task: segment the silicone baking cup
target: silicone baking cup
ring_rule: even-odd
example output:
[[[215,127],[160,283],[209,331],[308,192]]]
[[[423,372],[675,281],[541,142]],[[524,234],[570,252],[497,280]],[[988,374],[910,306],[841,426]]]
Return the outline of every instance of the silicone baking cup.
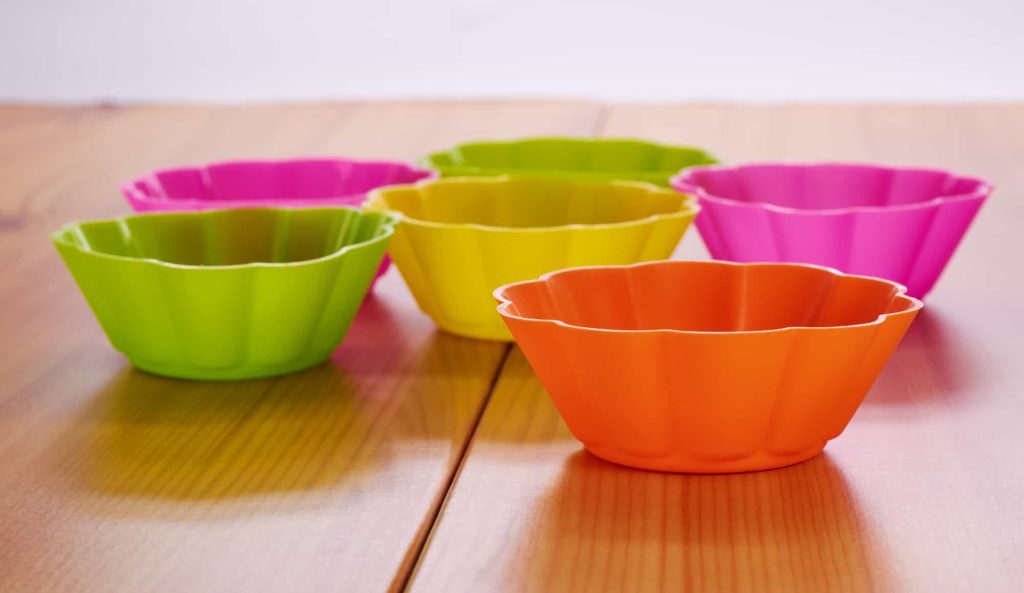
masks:
[[[511,336],[494,309],[492,291],[502,284],[536,277],[546,272],[570,266],[631,263],[669,257],[699,209],[691,198],[653,185],[630,182],[597,183],[553,178],[503,177],[446,179],[372,191],[366,208],[399,212],[403,218],[389,251],[420,307],[441,328],[455,334],[484,339],[511,340]]]
[[[135,212],[178,211],[255,207],[320,207],[341,205],[358,206],[364,202],[368,191],[385,186],[412,183],[436,176],[435,172],[396,162],[362,161],[340,158],[321,158],[317,159],[231,161],[200,166],[175,168],[159,170],[122,185],[122,192]],[[386,258],[379,271],[378,276],[386,271],[389,262]]]
[[[142,215],[66,225],[51,238],[114,347],[125,354],[134,366],[159,375],[193,379],[243,379],[281,374],[312,366],[326,360],[344,336],[370,284],[398,221],[394,216],[341,207],[308,209],[248,209]]]
[[[848,275],[826,268],[799,264],[737,264],[725,262],[664,261],[624,267],[612,266],[565,270],[497,289],[498,309],[573,434],[595,455],[620,464],[662,471],[713,473],[770,469],[810,459],[843,431],[921,306],[921,302],[905,295],[902,286],[880,279]]]
[[[756,164],[731,167],[698,167],[683,171],[672,180],[675,189],[698,196],[703,210],[696,224],[713,258],[743,262],[762,261],[786,261],[811,263],[834,267],[845,272],[882,277],[904,284],[912,296],[925,297],[935,284],[981,206],[994,187],[986,181],[938,170],[847,164]]]
[[[570,138],[534,138],[505,142],[479,142],[462,144],[448,150],[428,155],[423,161],[424,165],[437,170],[445,177],[478,176],[492,176],[504,174],[569,178],[594,181],[627,180],[646,182],[668,187],[670,177],[684,167],[715,163],[716,159],[701,149],[682,146],[670,146],[635,140]]]

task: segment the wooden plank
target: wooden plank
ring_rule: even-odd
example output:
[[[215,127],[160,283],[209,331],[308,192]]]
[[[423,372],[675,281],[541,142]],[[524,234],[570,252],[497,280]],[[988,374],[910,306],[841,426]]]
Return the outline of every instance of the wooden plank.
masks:
[[[1024,457],[1020,453],[1021,404],[1024,298],[1019,256],[1024,250],[1024,171],[1018,164],[1024,145],[1024,106],[645,106],[612,108],[602,133],[612,136],[641,136],[706,146],[731,159],[855,159],[944,166],[993,178],[999,185],[942,281],[846,432],[813,461],[777,471],[727,476],[664,475],[621,468],[589,456],[571,437],[518,349],[511,353],[413,578],[411,592],[565,591],[713,591],[846,592],[1019,591],[1024,580]],[[690,258],[707,255],[691,235],[682,253]]]
[[[380,591],[401,589],[451,479],[507,347],[441,334],[417,309],[397,274],[389,274],[369,299],[331,363],[287,377],[239,383],[175,382],[134,371],[109,346],[46,236],[67,219],[104,217],[127,211],[116,189],[118,182],[153,167],[235,157],[325,154],[409,158],[453,140],[493,134],[591,133],[598,118],[597,106],[565,103],[512,104],[496,102],[463,105],[433,104],[108,108],[61,110],[13,108],[0,111],[0,254],[0,327],[0,529],[0,591]]]

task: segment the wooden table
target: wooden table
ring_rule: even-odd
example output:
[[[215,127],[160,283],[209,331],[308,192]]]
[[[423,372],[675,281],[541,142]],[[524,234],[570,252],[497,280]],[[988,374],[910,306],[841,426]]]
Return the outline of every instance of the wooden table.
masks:
[[[851,591],[1020,591],[1024,584],[1024,105],[854,106],[605,105],[563,102],[429,102],[220,107],[0,107],[0,539],[0,590],[21,592],[304,591],[375,592],[604,591]],[[440,334],[416,308],[397,274],[391,272],[368,301],[332,363],[292,376],[242,383],[184,383],[136,373],[109,345],[47,238],[64,221],[112,216],[127,211],[116,184],[152,167],[238,157],[334,154],[410,159],[459,141],[547,134],[634,136],[704,146],[731,162],[759,159],[864,160],[949,167],[994,179],[1000,185],[922,313],[845,434],[814,460],[782,470],[730,476],[663,475],[625,469],[592,458],[572,439],[517,348]],[[682,257],[707,257],[695,231],[680,248]]]

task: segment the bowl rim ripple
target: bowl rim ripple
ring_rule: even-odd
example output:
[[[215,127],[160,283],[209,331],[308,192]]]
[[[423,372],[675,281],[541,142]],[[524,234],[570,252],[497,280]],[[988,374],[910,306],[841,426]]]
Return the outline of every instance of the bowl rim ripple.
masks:
[[[371,211],[381,211],[400,217],[403,224],[439,229],[470,229],[481,232],[500,233],[531,233],[586,229],[612,229],[652,223],[659,220],[681,217],[696,216],[701,208],[695,196],[689,192],[682,192],[647,182],[622,180],[604,181],[537,177],[506,174],[505,175],[448,177],[422,180],[412,184],[387,186],[370,191],[365,204]],[[608,223],[575,223],[545,226],[532,226],[526,227],[487,225],[479,223],[446,223],[424,220],[387,207],[381,194],[396,191],[404,191],[431,186],[460,185],[494,185],[517,182],[530,183],[557,184],[567,185],[614,186],[643,189],[656,194],[682,193],[682,200],[679,209],[671,212],[654,214],[630,220]]]
[[[393,212],[365,211],[359,207],[340,205],[297,209],[283,207],[223,208],[194,211],[167,211],[136,213],[110,218],[86,220],[66,223],[50,235],[51,241],[74,249],[87,256],[119,261],[137,262],[160,267],[190,270],[205,270],[212,271],[254,268],[287,268],[311,265],[342,257],[349,252],[387,239],[393,235],[402,217]],[[82,226],[107,223],[116,223],[121,229],[122,234],[131,234],[126,225],[128,220],[139,218],[205,217],[210,218],[235,215],[242,212],[267,211],[280,215],[298,212],[338,211],[341,210],[350,211],[361,217],[368,215],[381,215],[382,224],[376,235],[369,239],[348,244],[320,257],[291,262],[249,262],[240,264],[212,265],[179,264],[151,257],[143,257],[119,255],[88,249],[73,241],[68,240],[65,235],[69,233],[79,233]]]
[[[903,211],[934,207],[945,203],[987,198],[995,188],[995,184],[985,178],[960,174],[948,169],[929,167],[888,165],[851,161],[756,161],[733,165],[724,164],[702,165],[684,168],[670,178],[670,185],[678,191],[696,196],[700,200],[706,200],[733,206],[764,209],[781,213],[799,215],[844,215],[862,212]],[[944,174],[959,181],[973,182],[979,184],[972,192],[940,195],[930,199],[906,204],[874,206],[856,206],[815,209],[778,205],[763,201],[748,201],[725,197],[710,193],[692,179],[694,173],[706,171],[739,171],[747,169],[771,167],[802,169],[840,167],[874,171],[935,173]]]
[[[340,156],[309,156],[311,157],[226,159],[195,164],[164,167],[153,169],[119,184],[123,195],[151,203],[176,202],[227,204],[233,201],[248,203],[291,201],[298,201],[306,199],[262,198],[252,199],[220,198],[205,200],[197,198],[178,198],[165,194],[161,197],[152,196],[140,191],[137,184],[155,179],[159,176],[193,170],[202,172],[217,167],[226,167],[307,164],[347,164],[357,166],[389,166],[404,169],[409,173],[424,174],[423,179],[430,179],[438,177],[438,172],[419,163],[385,159],[363,159]],[[334,195],[321,200],[339,200],[358,197],[367,194],[368,190],[363,190]],[[233,209],[230,205],[212,209]]]
[[[507,146],[518,145],[529,142],[559,142],[579,144],[621,144],[625,143],[663,150],[683,150],[692,152],[703,157],[710,163],[716,163],[720,160],[704,148],[692,145],[658,142],[635,137],[556,136],[530,136],[501,140],[483,140],[457,143],[445,149],[433,151],[418,160],[416,164],[438,171],[445,169],[453,169],[483,171],[495,170],[499,167],[487,167],[469,164],[463,165],[440,165],[433,163],[433,159],[468,147],[481,146]],[[674,173],[669,169],[654,169],[637,171],[623,170],[582,170],[555,168],[529,167],[508,169],[525,173],[551,172],[623,174],[632,173],[650,174],[663,173]]]
[[[529,322],[547,324],[578,331],[588,332],[637,335],[664,334],[693,335],[737,335],[824,331],[882,325],[891,316],[909,314],[920,310],[924,306],[922,301],[906,294],[907,288],[900,283],[876,277],[844,273],[834,268],[812,264],[780,262],[750,262],[746,263],[716,260],[657,260],[626,265],[583,266],[553,271],[545,274],[536,279],[507,284],[495,289],[492,294],[498,302],[497,310],[501,316]],[[846,277],[866,280],[890,286],[897,290],[894,297],[909,300],[910,306],[902,310],[881,313],[873,320],[856,324],[819,326],[788,326],[774,329],[721,331],[684,330],[666,328],[650,329],[615,329],[571,324],[559,319],[544,317],[530,317],[510,311],[514,303],[504,292],[522,285],[544,284],[555,277],[586,270],[634,269],[648,267],[666,267],[680,265],[727,266],[737,268],[760,267],[810,268],[829,273],[833,278]]]

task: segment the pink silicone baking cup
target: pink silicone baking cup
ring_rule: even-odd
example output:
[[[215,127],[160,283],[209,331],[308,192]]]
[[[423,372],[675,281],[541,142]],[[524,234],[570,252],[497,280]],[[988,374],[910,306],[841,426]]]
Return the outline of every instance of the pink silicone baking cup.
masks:
[[[198,166],[158,170],[122,185],[122,192],[135,212],[178,211],[257,207],[287,207],[360,206],[365,201],[367,192],[384,186],[408,184],[435,177],[436,172],[397,162],[352,160],[343,158],[318,158],[314,159],[232,161]],[[387,270],[391,260],[385,258],[377,274],[377,279]]]
[[[847,273],[879,277],[905,284],[909,295],[920,298],[931,291],[984,201],[993,191],[991,182],[935,169],[903,168],[855,164],[790,164],[768,163],[737,166],[703,166],[686,169],[671,180],[674,189],[697,196],[703,210],[695,222],[713,258],[741,262],[792,262],[816,264],[836,268]]]

